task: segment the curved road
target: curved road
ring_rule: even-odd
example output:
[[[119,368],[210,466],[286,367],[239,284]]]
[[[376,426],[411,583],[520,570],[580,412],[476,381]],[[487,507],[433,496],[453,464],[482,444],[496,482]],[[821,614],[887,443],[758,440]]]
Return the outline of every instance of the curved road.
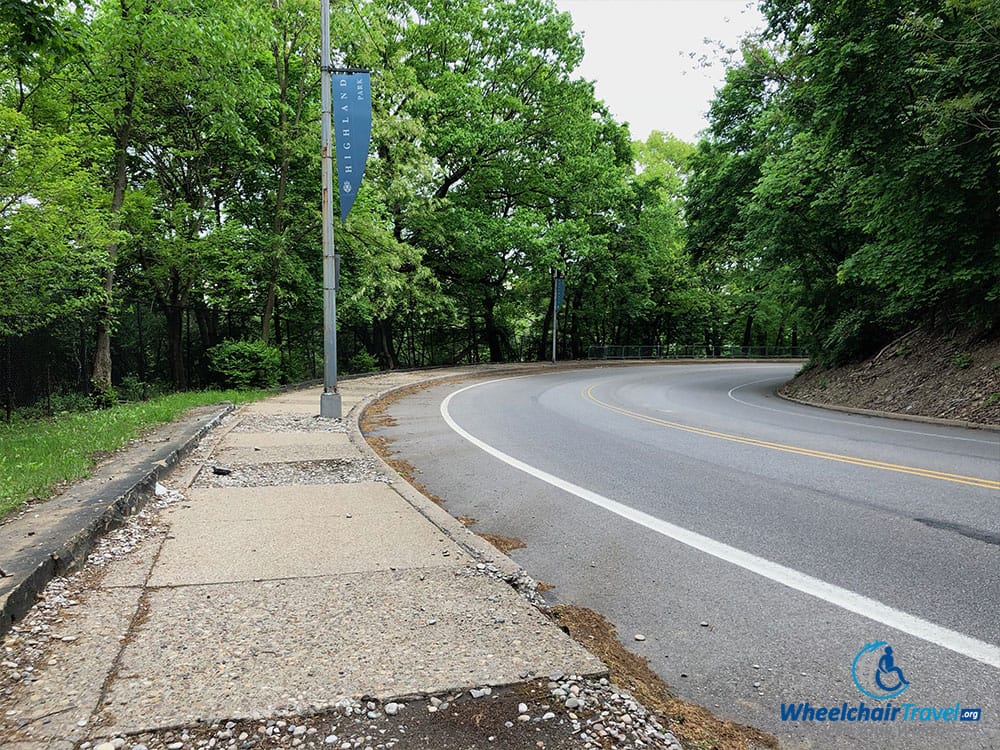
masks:
[[[783,747],[1000,748],[1000,433],[849,415],[788,403],[772,395],[775,387],[795,373],[795,364],[705,364],[579,370],[440,386],[407,398],[390,408],[399,425],[384,432],[430,491],[446,499],[449,512],[479,519],[475,531],[519,537],[528,547],[511,555],[535,577],[555,586],[548,598],[590,607],[610,618],[629,647],[642,654],[681,696],[779,735]],[[782,706],[884,706],[890,701],[902,710],[892,722],[782,721]],[[909,684],[893,699],[872,681],[885,645],[858,658],[856,685],[851,668],[865,643],[890,643],[898,672],[880,672],[882,684],[894,688],[901,673]],[[903,721],[904,712],[930,708],[939,712],[956,704],[982,710],[979,722],[919,720]]]

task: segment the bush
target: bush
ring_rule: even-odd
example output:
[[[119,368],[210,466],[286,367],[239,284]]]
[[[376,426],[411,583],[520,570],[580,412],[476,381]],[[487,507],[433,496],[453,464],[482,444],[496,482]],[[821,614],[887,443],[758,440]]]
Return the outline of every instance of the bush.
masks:
[[[887,333],[890,329],[887,323],[878,319],[875,314],[867,310],[847,310],[840,315],[830,329],[819,351],[814,358],[821,367],[832,367],[855,361],[860,361],[886,343]]]
[[[278,384],[280,368],[280,352],[275,348],[267,345],[260,341],[225,341],[207,351],[212,370],[219,375],[225,386],[239,389],[272,387]]]
[[[69,413],[86,412],[92,410],[95,406],[94,402],[87,396],[74,392],[55,392],[47,399],[43,399],[30,406],[22,407],[15,410],[17,418],[27,420],[45,419],[54,415]]]
[[[356,374],[379,371],[378,360],[366,350],[362,349],[353,355],[348,362],[348,372]]]

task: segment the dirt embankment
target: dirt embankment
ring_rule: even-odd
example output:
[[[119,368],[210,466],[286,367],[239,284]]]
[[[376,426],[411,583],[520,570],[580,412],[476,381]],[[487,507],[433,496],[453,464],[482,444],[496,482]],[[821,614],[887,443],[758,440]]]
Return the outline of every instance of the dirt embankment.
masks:
[[[826,370],[811,368],[780,389],[784,395],[808,401],[860,408],[967,421],[1000,426],[1000,334],[987,337],[963,332],[916,329],[894,341],[869,360]]]

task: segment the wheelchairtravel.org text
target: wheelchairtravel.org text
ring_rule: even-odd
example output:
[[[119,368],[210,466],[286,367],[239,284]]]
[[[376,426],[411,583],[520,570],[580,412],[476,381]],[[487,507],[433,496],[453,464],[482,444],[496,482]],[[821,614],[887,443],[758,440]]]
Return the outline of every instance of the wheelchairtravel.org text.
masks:
[[[839,706],[813,706],[808,702],[787,704],[781,703],[781,721],[876,722],[910,721],[961,722],[979,721],[981,717],[981,709],[962,707],[960,701],[948,707],[920,706],[910,702],[895,707],[891,702],[885,705],[868,706],[862,701],[854,706],[844,702]]]

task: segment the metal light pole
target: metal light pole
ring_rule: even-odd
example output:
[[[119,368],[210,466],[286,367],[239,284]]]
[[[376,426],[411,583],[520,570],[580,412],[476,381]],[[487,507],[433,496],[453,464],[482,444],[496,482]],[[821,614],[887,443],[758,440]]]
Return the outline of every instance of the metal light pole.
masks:
[[[565,292],[565,282],[562,272],[557,269],[553,269],[552,273],[553,277],[552,318],[552,354],[551,358],[554,365],[557,360],[557,343],[558,315],[563,299]]]
[[[558,317],[558,271],[553,270],[552,322],[551,360],[554,365],[557,360],[557,339]]]
[[[320,416],[326,418],[340,418],[342,414],[341,398],[337,390],[336,303],[336,278],[333,224],[333,168],[334,150],[332,132],[332,106],[330,34],[330,9],[329,0],[321,0],[321,66],[322,146],[322,234],[323,256],[324,322],[324,388],[320,404]]]

